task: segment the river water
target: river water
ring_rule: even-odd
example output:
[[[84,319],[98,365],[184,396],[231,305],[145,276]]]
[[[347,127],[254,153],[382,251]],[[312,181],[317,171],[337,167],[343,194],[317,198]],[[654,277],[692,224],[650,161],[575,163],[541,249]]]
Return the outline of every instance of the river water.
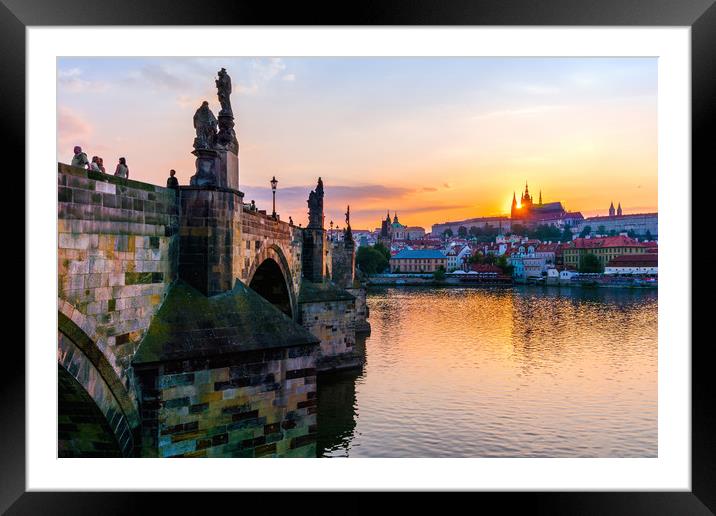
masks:
[[[651,290],[521,287],[510,289],[397,287],[371,290],[368,295],[372,332],[364,341],[367,362],[361,371],[318,377],[318,456],[334,457],[657,457],[657,291]]]

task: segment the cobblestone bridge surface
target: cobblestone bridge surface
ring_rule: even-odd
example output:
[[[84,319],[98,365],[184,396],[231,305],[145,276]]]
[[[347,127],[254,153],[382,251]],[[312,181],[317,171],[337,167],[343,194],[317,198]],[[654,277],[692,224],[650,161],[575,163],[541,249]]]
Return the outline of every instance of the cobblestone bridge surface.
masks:
[[[328,242],[322,229],[310,231],[311,256],[302,256],[308,231],[276,219],[244,204],[241,192],[227,188],[186,186],[175,190],[58,164],[58,349],[60,422],[58,429],[61,456],[309,456],[315,455],[316,413],[316,376],[320,371],[359,366],[362,358],[354,351],[355,332],[368,330],[363,290],[353,281],[354,251],[352,245]],[[306,279],[306,262],[312,270]]]

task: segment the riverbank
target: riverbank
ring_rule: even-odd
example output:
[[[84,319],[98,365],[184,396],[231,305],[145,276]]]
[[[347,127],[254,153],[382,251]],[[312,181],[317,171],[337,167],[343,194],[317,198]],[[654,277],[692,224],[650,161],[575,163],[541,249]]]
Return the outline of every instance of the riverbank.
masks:
[[[545,281],[515,282],[512,278],[500,277],[473,277],[461,275],[452,276],[448,275],[444,280],[436,280],[432,274],[381,274],[367,277],[366,283],[367,287],[376,286],[405,286],[438,287],[495,287],[508,288],[514,286],[554,287],[581,288],[658,289],[658,281],[651,281],[638,278],[613,278],[609,277],[599,278],[574,278],[569,280]]]

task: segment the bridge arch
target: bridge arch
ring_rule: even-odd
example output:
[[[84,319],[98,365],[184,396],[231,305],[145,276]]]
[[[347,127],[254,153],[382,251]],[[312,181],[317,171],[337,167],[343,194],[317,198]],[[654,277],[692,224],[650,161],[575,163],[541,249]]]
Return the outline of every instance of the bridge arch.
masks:
[[[273,304],[290,318],[297,320],[297,297],[294,289],[289,265],[284,253],[278,245],[272,244],[264,248],[255,256],[247,278],[247,285]]]
[[[100,456],[105,457],[134,455],[135,433],[139,423],[138,412],[125,387],[98,346],[76,322],[63,312],[61,307],[58,313],[58,427],[59,457],[82,456]],[[73,313],[75,319],[83,322],[82,317]]]

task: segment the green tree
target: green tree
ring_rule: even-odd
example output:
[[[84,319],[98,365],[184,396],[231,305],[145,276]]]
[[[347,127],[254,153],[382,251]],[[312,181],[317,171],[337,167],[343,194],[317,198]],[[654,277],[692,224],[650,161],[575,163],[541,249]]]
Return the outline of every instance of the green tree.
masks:
[[[561,233],[557,227],[551,224],[549,225],[545,224],[541,224],[536,227],[530,231],[528,231],[528,237],[542,241],[553,241],[557,240],[561,237]]]
[[[436,281],[444,281],[446,276],[446,272],[444,267],[441,265],[438,269],[433,272],[433,279]]]
[[[572,233],[571,229],[569,226],[565,226],[564,230],[562,232],[560,239],[561,242],[570,242],[572,239],[573,234]]]
[[[372,247],[368,246],[360,246],[356,254],[356,264],[360,270],[366,274],[374,274],[383,272],[389,265],[389,261],[381,251],[376,249],[377,246]]]
[[[651,241],[653,238],[651,233],[650,230],[647,230],[645,235],[646,239],[647,240]]]
[[[598,225],[597,233],[600,235],[604,235],[606,232],[605,226],[601,225],[599,227]]]
[[[390,250],[381,242],[377,242],[374,246],[373,248],[378,251],[384,256],[386,260],[390,261],[391,255]]]
[[[511,276],[513,274],[514,266],[508,263],[507,257],[504,255],[499,256],[495,262],[495,265],[499,267],[502,270],[503,274]]]
[[[630,229],[629,231],[628,229],[627,235],[628,237],[633,239],[637,238],[637,236],[636,232],[632,229]]]
[[[591,253],[587,253],[580,259],[579,268],[579,273],[599,273],[603,272],[603,267],[601,262],[597,256]]]
[[[461,238],[466,238],[468,233],[468,231],[466,227],[464,226],[460,226],[458,229],[458,236]]]
[[[451,229],[449,228],[445,230],[442,235],[444,239],[451,238],[453,235],[453,233]]]
[[[591,226],[585,226],[582,230],[579,235],[581,238],[585,238],[586,236],[590,235],[592,230]]]
[[[511,229],[512,233],[516,235],[523,236],[527,234],[527,229],[524,225],[520,224],[512,224]]]

